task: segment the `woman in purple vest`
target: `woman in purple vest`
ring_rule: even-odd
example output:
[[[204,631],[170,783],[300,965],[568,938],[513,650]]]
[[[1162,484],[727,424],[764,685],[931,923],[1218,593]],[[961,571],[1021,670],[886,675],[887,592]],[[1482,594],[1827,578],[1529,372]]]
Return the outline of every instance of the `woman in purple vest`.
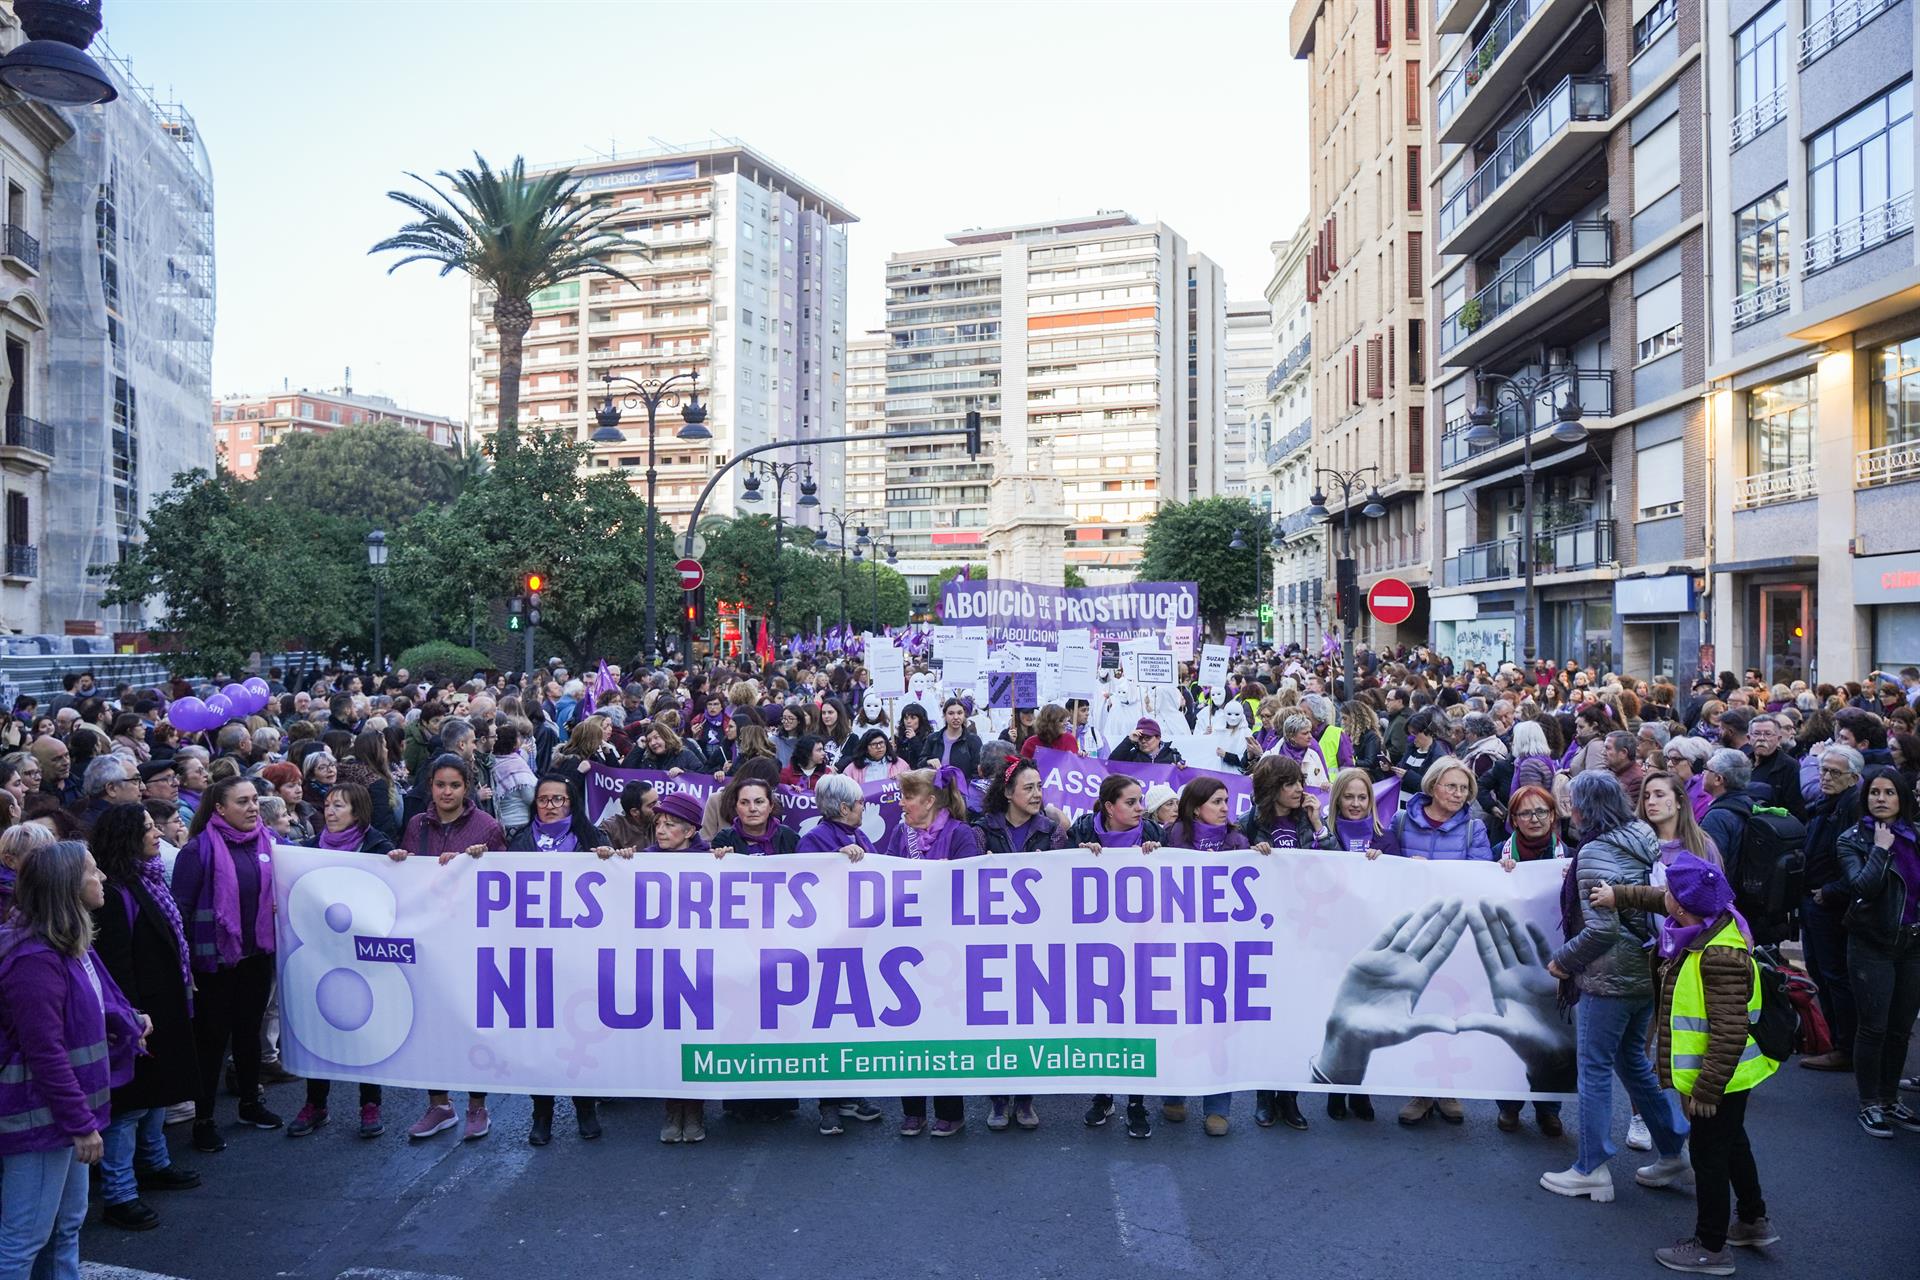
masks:
[[[83,842],[65,841],[34,851],[18,869],[13,912],[0,930],[0,1276],[78,1276],[78,1235],[87,1211],[88,1167],[101,1161],[113,1087],[131,1080],[134,1057],[152,1023],[131,1008],[92,948],[93,924],[89,913],[105,905],[105,882]]]

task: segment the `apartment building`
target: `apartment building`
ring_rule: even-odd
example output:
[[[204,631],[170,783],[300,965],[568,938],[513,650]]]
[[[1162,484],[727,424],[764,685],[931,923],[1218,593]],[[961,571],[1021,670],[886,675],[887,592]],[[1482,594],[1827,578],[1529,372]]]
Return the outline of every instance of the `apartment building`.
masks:
[[[1226,398],[1224,428],[1220,441],[1222,453],[1220,495],[1238,497],[1254,495],[1262,481],[1260,459],[1252,441],[1254,426],[1265,403],[1265,380],[1273,365],[1271,306],[1265,299],[1227,301],[1225,319]]]
[[[1707,209],[1714,250],[1701,280],[1712,331],[1710,468],[1714,481],[1711,664],[1736,670],[1757,666],[1769,681],[1840,681],[1920,662],[1920,347],[1920,249],[1913,231],[1913,85],[1920,6],[1909,0],[1727,0],[1706,5],[1708,150],[1713,177]]]
[[[545,167],[572,169],[586,196],[617,211],[613,223],[645,250],[615,255],[613,262],[637,283],[596,276],[557,285],[534,298],[535,321],[526,337],[519,415],[524,426],[571,430],[581,442],[590,442],[608,373],[645,381],[697,373],[712,439],[689,443],[676,439],[677,409],[665,407],[656,436],[659,507],[663,518],[682,524],[714,468],[754,444],[842,434],[846,418],[846,229],[855,217],[837,202],[736,139]],[[492,296],[476,287],[471,315],[471,421],[480,440],[498,429],[498,337],[490,324]],[[645,410],[626,407],[620,441],[591,441],[590,467],[618,469],[643,490],[647,453]],[[783,460],[809,462],[822,504],[844,505],[844,453],[832,444],[779,455]],[[736,468],[705,509],[714,515],[733,515],[748,468]],[[783,486],[787,519],[796,517],[799,484]],[[752,509],[770,512],[771,484]]]
[[[465,427],[450,418],[404,409],[388,397],[354,393],[349,386],[322,391],[300,389],[265,395],[232,395],[212,402],[212,436],[215,455],[227,471],[243,480],[256,477],[262,453],[291,433],[326,434],[340,427],[388,421],[395,423],[454,453],[464,446]]]
[[[1435,10],[1424,103],[1433,140],[1428,195],[1434,420],[1432,638],[1458,657],[1493,662],[1535,655],[1654,675],[1689,675],[1702,642],[1709,497],[1705,392],[1707,296],[1704,17],[1717,0],[1444,0]],[[1492,419],[1476,426],[1469,415],[1483,399]]]
[[[887,269],[888,335],[886,420],[892,432],[961,427],[969,410],[981,412],[988,452],[969,460],[961,438],[887,444],[885,524],[902,558],[946,557],[956,563],[983,550],[994,448],[1004,448],[1017,471],[1044,461],[1062,480],[1071,517],[1062,554],[1091,581],[1124,580],[1140,556],[1146,521],[1161,503],[1216,494],[1225,483],[1226,293],[1220,269],[1164,223],[1141,224],[1125,212],[1103,211],[1094,215],[954,233],[942,247],[892,254]]]
[[[1313,244],[1310,223],[1304,221],[1289,239],[1271,244],[1274,266],[1265,291],[1271,315],[1269,348],[1276,358],[1263,380],[1264,402],[1254,440],[1265,472],[1263,491],[1273,523],[1271,592],[1274,620],[1270,635],[1279,648],[1296,643],[1309,652],[1319,651],[1328,607],[1326,538],[1323,523],[1307,514],[1315,487],[1312,413],[1316,380],[1312,358],[1312,323],[1306,288]]]
[[[849,342],[848,351],[847,433],[864,438],[845,446],[845,514],[880,512],[885,502],[886,445],[882,437],[887,427],[886,413],[887,359],[891,344],[884,331]],[[838,529],[829,529],[830,536],[838,537]]]
[[[1427,128],[1424,96],[1429,0],[1295,0],[1290,21],[1291,52],[1309,65],[1309,131],[1313,146],[1310,188],[1311,245],[1307,273],[1314,379],[1312,425],[1314,466],[1360,476],[1351,494],[1321,477],[1330,518],[1325,535],[1331,556],[1354,559],[1361,593],[1382,577],[1395,576],[1415,585],[1416,612],[1399,627],[1384,626],[1360,610],[1359,638],[1376,647],[1427,639],[1427,459],[1425,231]],[[1382,514],[1370,518],[1363,511],[1376,503]]]

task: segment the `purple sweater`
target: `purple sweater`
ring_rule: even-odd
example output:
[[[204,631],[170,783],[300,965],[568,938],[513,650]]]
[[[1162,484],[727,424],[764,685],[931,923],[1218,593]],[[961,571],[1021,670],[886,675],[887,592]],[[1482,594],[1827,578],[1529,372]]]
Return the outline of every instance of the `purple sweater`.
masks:
[[[58,954],[37,937],[25,937],[0,956],[0,1157],[62,1149],[75,1137],[103,1130],[110,1119],[111,1088],[131,1080],[139,1031],[137,1018],[97,955],[92,959],[102,995],[97,999],[81,959]],[[0,932],[0,948],[16,939],[12,929]]]
[[[504,851],[506,847],[504,832],[495,818],[478,809],[470,799],[460,815],[451,822],[441,823],[430,808],[409,819],[400,844],[411,854],[438,856],[450,850],[459,852],[475,845],[483,845],[489,850]]]
[[[823,819],[801,835],[795,852],[839,852],[850,844],[860,847],[865,853],[877,852],[870,839],[858,828],[851,828]]]
[[[965,822],[950,817],[925,852],[916,853],[909,842],[909,826],[903,821],[897,824],[878,848],[878,853],[907,858],[920,858],[926,860],[949,860],[979,856],[985,853],[981,838],[977,830]]]

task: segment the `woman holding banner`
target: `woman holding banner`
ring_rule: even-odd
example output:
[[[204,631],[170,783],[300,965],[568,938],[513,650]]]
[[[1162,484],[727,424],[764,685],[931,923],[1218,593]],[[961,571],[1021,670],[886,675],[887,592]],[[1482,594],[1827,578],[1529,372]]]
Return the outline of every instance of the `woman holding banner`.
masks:
[[[773,785],[760,778],[743,774],[732,782],[719,794],[719,817],[722,825],[712,840],[712,851],[717,858],[733,852],[756,856],[779,856],[797,852],[799,832],[780,823],[778,803]]]
[[[990,781],[983,802],[983,813],[974,823],[988,853],[1033,852],[1055,848],[1060,826],[1056,819],[1045,810],[1042,778],[1039,770],[1030,759],[1016,758],[1009,762],[1001,774]]]
[[[1218,777],[1199,777],[1187,783],[1180,794],[1176,819],[1165,832],[1168,847],[1206,852],[1249,851],[1253,846],[1246,834],[1231,823],[1230,796],[1226,783]],[[1202,1101],[1205,1133],[1209,1136],[1223,1136],[1228,1132],[1232,1093],[1207,1094]],[[1184,1122],[1187,1112],[1184,1099],[1163,1099],[1162,1114],[1169,1122]],[[1262,843],[1259,851],[1269,854],[1271,847]]]

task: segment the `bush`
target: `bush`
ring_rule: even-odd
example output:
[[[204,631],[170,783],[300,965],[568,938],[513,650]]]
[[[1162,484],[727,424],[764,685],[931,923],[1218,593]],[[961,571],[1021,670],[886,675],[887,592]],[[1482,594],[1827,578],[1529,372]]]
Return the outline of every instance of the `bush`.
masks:
[[[487,655],[477,650],[443,640],[435,640],[410,647],[395,659],[395,668],[405,668],[415,680],[425,677],[446,677],[464,680],[477,670],[487,670],[493,665]]]

